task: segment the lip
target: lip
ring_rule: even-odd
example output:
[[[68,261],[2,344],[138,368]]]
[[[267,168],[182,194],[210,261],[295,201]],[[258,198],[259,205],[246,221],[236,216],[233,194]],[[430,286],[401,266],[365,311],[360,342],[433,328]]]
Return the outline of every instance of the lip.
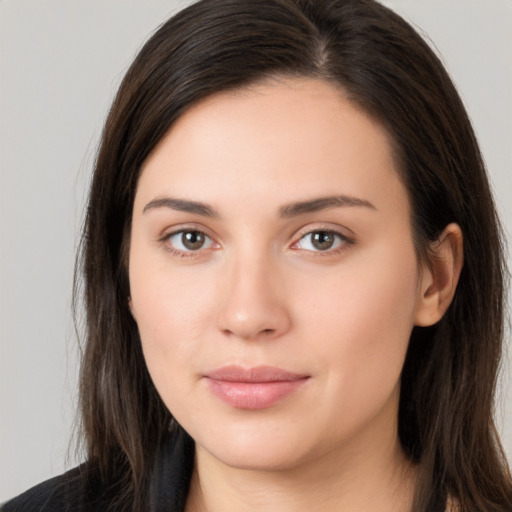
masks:
[[[239,366],[225,366],[206,373],[204,378],[213,394],[229,405],[239,409],[250,409],[254,410],[272,407],[304,385],[310,376],[291,372],[280,368],[269,366],[260,366],[247,369]]]

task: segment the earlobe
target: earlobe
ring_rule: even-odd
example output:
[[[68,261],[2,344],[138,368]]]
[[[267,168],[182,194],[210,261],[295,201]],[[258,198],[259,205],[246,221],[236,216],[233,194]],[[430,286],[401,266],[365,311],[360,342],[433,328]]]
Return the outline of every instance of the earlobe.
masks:
[[[128,296],[127,300],[129,309],[131,314],[134,319],[135,321],[136,319],[136,317],[134,311],[133,302],[131,296]]]
[[[439,238],[431,244],[430,251],[431,257],[429,262],[424,264],[421,280],[415,318],[415,326],[431,326],[440,320],[448,308],[454,296],[463,264],[463,236],[460,227],[453,222],[445,228]]]

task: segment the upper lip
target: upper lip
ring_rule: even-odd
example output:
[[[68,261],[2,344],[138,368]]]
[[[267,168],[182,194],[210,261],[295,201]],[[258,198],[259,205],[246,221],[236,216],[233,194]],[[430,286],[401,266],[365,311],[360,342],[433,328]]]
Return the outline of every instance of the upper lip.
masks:
[[[204,376],[215,380],[233,382],[262,383],[286,381],[293,381],[307,378],[308,375],[291,372],[277,367],[267,366],[259,366],[250,368],[246,368],[235,365],[230,365],[217,368],[206,373]]]

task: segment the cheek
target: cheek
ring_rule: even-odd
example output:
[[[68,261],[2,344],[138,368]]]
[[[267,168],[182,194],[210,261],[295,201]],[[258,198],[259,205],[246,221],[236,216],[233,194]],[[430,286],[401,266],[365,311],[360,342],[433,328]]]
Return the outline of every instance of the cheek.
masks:
[[[315,292],[304,297],[300,305],[301,313],[297,317],[302,319],[305,329],[309,330],[309,337],[317,340],[316,353],[331,366],[331,374],[344,385],[363,393],[366,388],[374,386],[394,387],[400,375],[414,321],[414,313],[416,305],[418,274],[415,255],[412,249],[407,256],[398,259],[395,252],[385,250],[358,259],[330,276],[327,286],[320,286],[310,283],[302,286]]]
[[[315,293],[301,303],[302,319],[304,350],[311,353],[316,363],[324,397],[317,419],[324,418],[329,428],[328,439],[338,439],[339,435],[348,436],[355,435],[383,411],[387,411],[389,421],[395,421],[395,413],[398,402],[400,377],[413,325],[416,290],[417,271],[414,257],[397,262],[395,258],[386,258],[383,253],[381,258],[352,265],[331,278],[328,288],[321,293],[318,286]]]
[[[211,306],[215,289],[215,283],[201,275],[201,270],[191,268],[186,271],[173,272],[168,263],[162,262],[160,258],[152,258],[143,252],[135,249],[130,257],[130,284],[134,314],[139,329],[144,355],[148,369],[158,389],[166,389],[171,381],[175,380],[186,371],[194,371],[194,362],[199,361],[201,354],[214,348],[198,343],[213,321]]]

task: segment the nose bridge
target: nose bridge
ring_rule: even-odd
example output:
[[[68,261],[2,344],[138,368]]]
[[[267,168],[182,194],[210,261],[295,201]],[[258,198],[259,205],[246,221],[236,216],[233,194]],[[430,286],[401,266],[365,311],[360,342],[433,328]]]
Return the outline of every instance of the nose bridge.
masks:
[[[290,320],[283,291],[283,277],[279,268],[279,264],[270,252],[252,250],[246,247],[246,251],[242,249],[233,254],[226,266],[225,292],[219,315],[219,327],[224,333],[245,339],[252,339],[261,336],[278,335],[286,331],[289,326]]]

